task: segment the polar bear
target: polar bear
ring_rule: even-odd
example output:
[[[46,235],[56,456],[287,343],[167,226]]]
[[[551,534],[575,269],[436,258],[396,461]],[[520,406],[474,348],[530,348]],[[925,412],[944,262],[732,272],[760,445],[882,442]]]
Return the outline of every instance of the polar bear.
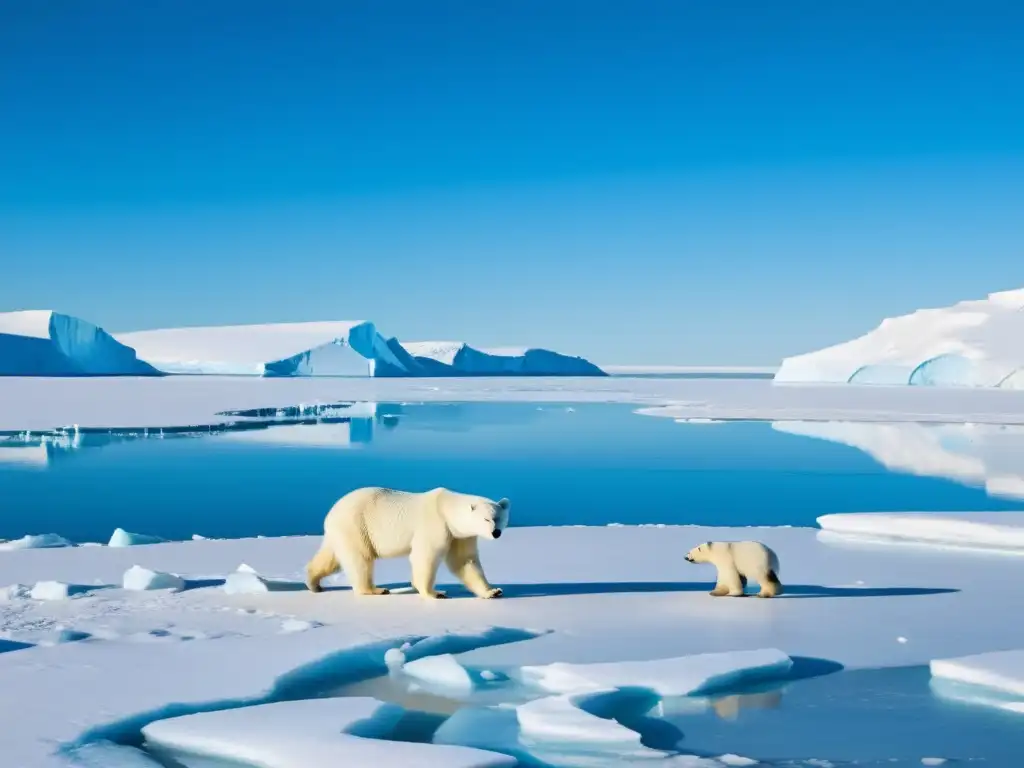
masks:
[[[465,494],[442,488],[421,493],[407,492],[378,487],[367,487],[350,492],[335,503],[326,516],[324,523],[324,538],[320,548],[307,566],[307,587],[314,592],[321,591],[320,580],[340,569],[347,573],[354,592],[360,595],[386,595],[389,590],[374,586],[373,569],[375,560],[409,555],[411,561],[412,585],[422,597],[429,599],[446,598],[446,593],[435,590],[436,573],[442,558],[453,574],[472,592],[480,598],[499,598],[503,592],[487,581],[479,560],[477,537],[498,539],[509,523],[510,503],[506,497],[496,502],[485,497]]]
[[[714,596],[743,596],[748,577],[753,578],[760,586],[759,597],[770,598],[782,593],[782,585],[778,578],[779,564],[777,555],[771,548],[757,541],[742,541],[738,542],[705,542],[690,550],[685,559],[690,563],[711,563],[717,568],[717,585],[710,594]]]

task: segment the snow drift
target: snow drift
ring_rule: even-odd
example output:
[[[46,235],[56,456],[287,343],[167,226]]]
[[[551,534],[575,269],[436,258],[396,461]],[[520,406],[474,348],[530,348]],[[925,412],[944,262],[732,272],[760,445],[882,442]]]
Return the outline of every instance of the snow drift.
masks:
[[[427,341],[423,342],[405,342],[401,345],[422,369],[421,375],[445,377],[456,376],[603,376],[607,374],[597,366],[583,358],[570,356],[539,348],[511,349],[475,349],[464,342],[452,341]]]
[[[202,374],[276,376],[413,376],[372,323],[361,321],[329,321],[274,324],[175,328],[117,334],[118,340],[135,348],[140,356],[163,372],[179,374]]]
[[[158,371],[138,358],[134,349],[116,340],[102,329],[81,319],[47,310],[30,310],[0,313],[0,375],[13,376],[69,376],[158,375]]]
[[[805,382],[1024,389],[1024,311],[1024,288],[990,294],[985,299],[960,302],[950,307],[922,309],[907,315],[886,319],[874,330],[858,338],[820,350],[785,359],[773,379],[778,382]]]

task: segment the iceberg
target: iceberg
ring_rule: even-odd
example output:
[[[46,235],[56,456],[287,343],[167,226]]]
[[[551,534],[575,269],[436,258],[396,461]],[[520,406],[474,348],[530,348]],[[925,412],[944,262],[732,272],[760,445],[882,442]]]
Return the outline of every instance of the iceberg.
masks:
[[[115,336],[123,344],[131,345],[143,359],[164,373],[238,375],[278,377],[314,376],[363,377],[408,376],[410,372],[372,323],[363,321],[328,321],[273,324],[175,328],[121,333]]]
[[[0,313],[0,376],[139,376],[160,374],[155,368],[138,358],[135,350],[116,339],[99,327],[78,318],[48,310],[27,310]]]
[[[1024,329],[1024,288],[988,294],[985,299],[960,302],[950,307],[922,309],[907,315],[885,319],[877,328],[858,338],[816,351],[784,359],[774,378],[775,382],[826,383],[1024,389],[1024,346],[1020,342]]]
[[[529,348],[478,349],[457,341],[422,341],[418,342],[405,342],[401,345],[422,369],[421,375],[440,377],[465,376],[607,376],[604,371],[584,358],[565,355],[545,349]]]

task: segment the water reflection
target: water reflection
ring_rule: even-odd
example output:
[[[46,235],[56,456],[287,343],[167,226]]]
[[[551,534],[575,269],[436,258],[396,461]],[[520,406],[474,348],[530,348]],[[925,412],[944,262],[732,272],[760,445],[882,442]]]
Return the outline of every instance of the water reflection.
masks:
[[[771,426],[777,431],[843,444],[863,451],[887,469],[908,474],[952,480],[966,486],[983,488],[990,496],[1024,500],[1024,426],[978,424],[944,424],[776,421]]]

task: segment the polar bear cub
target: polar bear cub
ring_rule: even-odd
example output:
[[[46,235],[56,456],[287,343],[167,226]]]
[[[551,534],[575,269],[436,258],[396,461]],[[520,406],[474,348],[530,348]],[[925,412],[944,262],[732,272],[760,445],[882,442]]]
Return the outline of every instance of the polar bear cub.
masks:
[[[768,598],[781,594],[783,590],[779,577],[779,562],[776,553],[766,545],[755,541],[735,542],[705,542],[692,549],[684,558],[690,563],[711,563],[717,568],[717,585],[710,594],[714,596],[742,596],[748,579],[752,577],[760,586],[759,597]]]
[[[443,559],[451,572],[479,598],[499,598],[503,592],[487,581],[480,563],[476,538],[498,539],[509,523],[510,501],[504,498],[497,502],[485,497],[465,494],[442,488],[421,493],[407,492],[378,487],[367,487],[350,492],[337,501],[325,517],[323,544],[307,566],[307,587],[314,592],[321,591],[320,580],[341,569],[347,574],[354,592],[360,595],[386,595],[388,590],[374,585],[373,570],[376,559],[409,556],[412,570],[411,584],[423,598],[446,598],[446,593],[435,590],[437,569]]]

